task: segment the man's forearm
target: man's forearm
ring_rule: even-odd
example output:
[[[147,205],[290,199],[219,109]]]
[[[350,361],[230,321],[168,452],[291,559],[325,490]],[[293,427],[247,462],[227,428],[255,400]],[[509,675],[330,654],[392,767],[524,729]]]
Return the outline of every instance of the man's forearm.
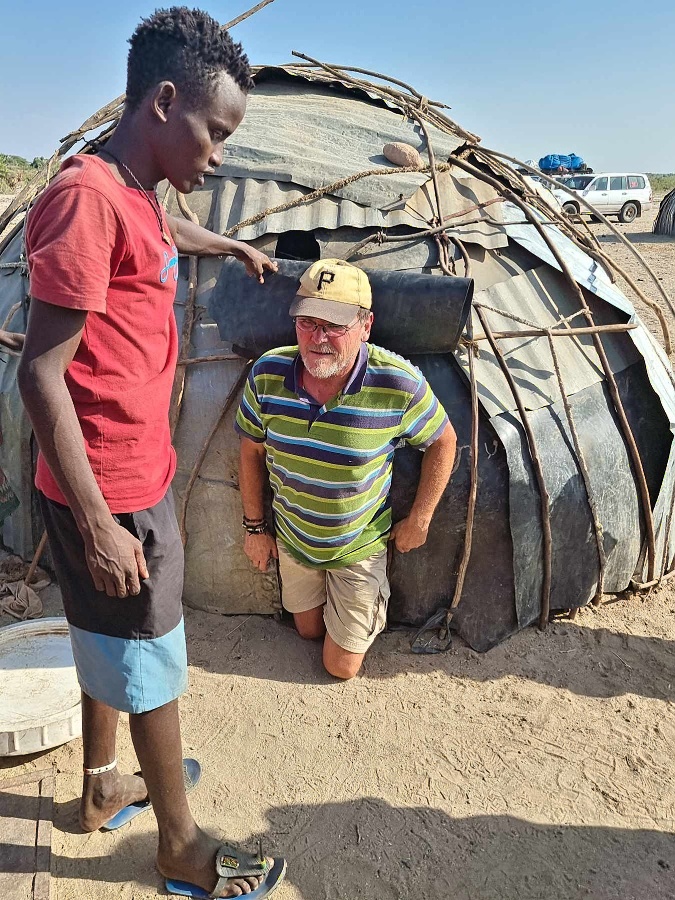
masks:
[[[204,256],[232,255],[234,250],[239,246],[239,242],[235,241],[230,238],[214,233],[203,227],[186,219],[169,216],[167,220],[177,249],[180,253],[188,255],[193,254]]]
[[[424,452],[421,468],[421,472],[416,495],[409,515],[423,528],[428,528],[435,510],[449,481],[454,463],[456,448],[456,438],[453,427],[449,423],[441,437]]]
[[[242,438],[240,450],[239,485],[244,516],[250,519],[262,519],[264,515],[264,497],[267,480],[267,473],[264,450],[258,450],[258,445],[253,442]]]
[[[267,481],[266,456],[264,445],[242,437],[240,448],[239,482],[244,516],[255,522],[264,520],[264,500]],[[244,551],[252,564],[262,572],[266,572],[271,558],[278,558],[278,550],[274,536],[265,528],[253,535],[247,531],[244,538]]]
[[[23,349],[25,339],[25,335],[21,333],[11,332],[0,330],[0,345],[1,345],[11,350],[19,352]]]
[[[107,504],[94,477],[86,452],[81,428],[69,393],[64,380],[55,373],[48,373],[37,366],[29,365],[19,370],[19,385],[22,398],[29,417],[41,452],[53,476],[64,495],[72,511],[80,531],[85,534],[109,522],[111,517]]]

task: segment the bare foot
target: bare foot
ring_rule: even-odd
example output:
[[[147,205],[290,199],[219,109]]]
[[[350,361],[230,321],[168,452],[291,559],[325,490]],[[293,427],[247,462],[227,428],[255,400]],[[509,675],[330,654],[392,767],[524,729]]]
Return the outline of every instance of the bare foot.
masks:
[[[171,851],[161,837],[157,857],[157,868],[165,878],[183,881],[199,886],[207,892],[213,891],[217,882],[215,859],[221,842],[211,837],[197,827],[193,840]],[[264,881],[264,877],[248,876],[244,878],[233,878],[228,883],[228,887],[218,896],[225,898],[245,896],[255,890]],[[268,858],[269,867],[273,864],[273,860]]]
[[[128,805],[147,799],[147,790],[143,779],[134,775],[122,775],[115,769],[100,775],[84,776],[79,818],[82,829],[87,833],[98,829],[122,809]]]

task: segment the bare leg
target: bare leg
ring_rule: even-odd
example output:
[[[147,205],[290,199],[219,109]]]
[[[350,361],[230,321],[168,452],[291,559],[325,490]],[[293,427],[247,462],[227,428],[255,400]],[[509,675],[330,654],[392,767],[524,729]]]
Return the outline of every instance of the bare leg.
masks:
[[[294,613],[294,623],[300,636],[309,640],[316,640],[323,637],[326,631],[323,616],[324,603],[322,605],[301,613]]]
[[[96,830],[124,807],[147,797],[147,792],[143,779],[132,775],[123,776],[116,769],[100,775],[84,776],[79,818],[82,829],[88,832]],[[116,734],[119,715],[118,711],[82,693],[84,764],[85,768],[95,768],[107,765],[116,758]]]
[[[365,654],[356,653],[346,650],[341,647],[333,640],[329,634],[326,634],[323,649],[323,661],[325,669],[333,676],[341,679],[346,680],[353,678],[358,672],[361,667]]]
[[[131,735],[157,819],[159,831],[157,866],[164,877],[185,881],[198,885],[207,891],[212,891],[217,880],[215,872],[215,859],[219,844],[196,825],[186,799],[183,778],[181,741],[177,701],[173,701],[150,712],[130,716]],[[231,885],[221,897],[234,897],[247,894],[259,886],[261,879],[249,877],[231,880]]]
[[[316,640],[325,636],[323,648],[323,661],[325,669],[333,676],[344,680],[352,679],[358,672],[361,667],[365,654],[353,653],[342,648],[327,634],[323,616],[324,605],[317,607],[301,613],[294,613],[294,622],[297,630],[301,637],[310,640]]]

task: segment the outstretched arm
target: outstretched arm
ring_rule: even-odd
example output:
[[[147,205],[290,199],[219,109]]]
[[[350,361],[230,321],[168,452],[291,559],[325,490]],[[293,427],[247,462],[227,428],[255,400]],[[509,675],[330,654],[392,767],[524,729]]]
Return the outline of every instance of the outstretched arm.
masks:
[[[277,272],[277,263],[266,255],[245,243],[212,232],[186,219],[167,215],[167,221],[174,241],[179,252],[187,255],[214,256],[233,256],[244,263],[249,275],[256,278],[260,283],[264,283],[264,271]]]
[[[0,330],[0,345],[14,351],[20,352],[23,348],[25,338],[24,334]]]
[[[414,502],[408,516],[393,526],[390,536],[399,552],[407,552],[424,544],[427,538],[428,530],[433,514],[448,483],[454,463],[456,448],[456,436],[452,425],[448,422],[443,432],[424,452],[418,486]]]

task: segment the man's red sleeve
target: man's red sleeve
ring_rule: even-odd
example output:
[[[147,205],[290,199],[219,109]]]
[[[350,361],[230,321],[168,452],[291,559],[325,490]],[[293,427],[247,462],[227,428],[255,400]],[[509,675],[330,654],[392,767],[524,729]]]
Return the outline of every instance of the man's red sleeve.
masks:
[[[109,200],[97,190],[84,185],[73,185],[65,189],[47,193],[29,215],[26,233],[26,244],[29,267],[31,295],[42,301],[59,306],[104,313],[109,283],[126,251],[126,239],[122,225]]]

